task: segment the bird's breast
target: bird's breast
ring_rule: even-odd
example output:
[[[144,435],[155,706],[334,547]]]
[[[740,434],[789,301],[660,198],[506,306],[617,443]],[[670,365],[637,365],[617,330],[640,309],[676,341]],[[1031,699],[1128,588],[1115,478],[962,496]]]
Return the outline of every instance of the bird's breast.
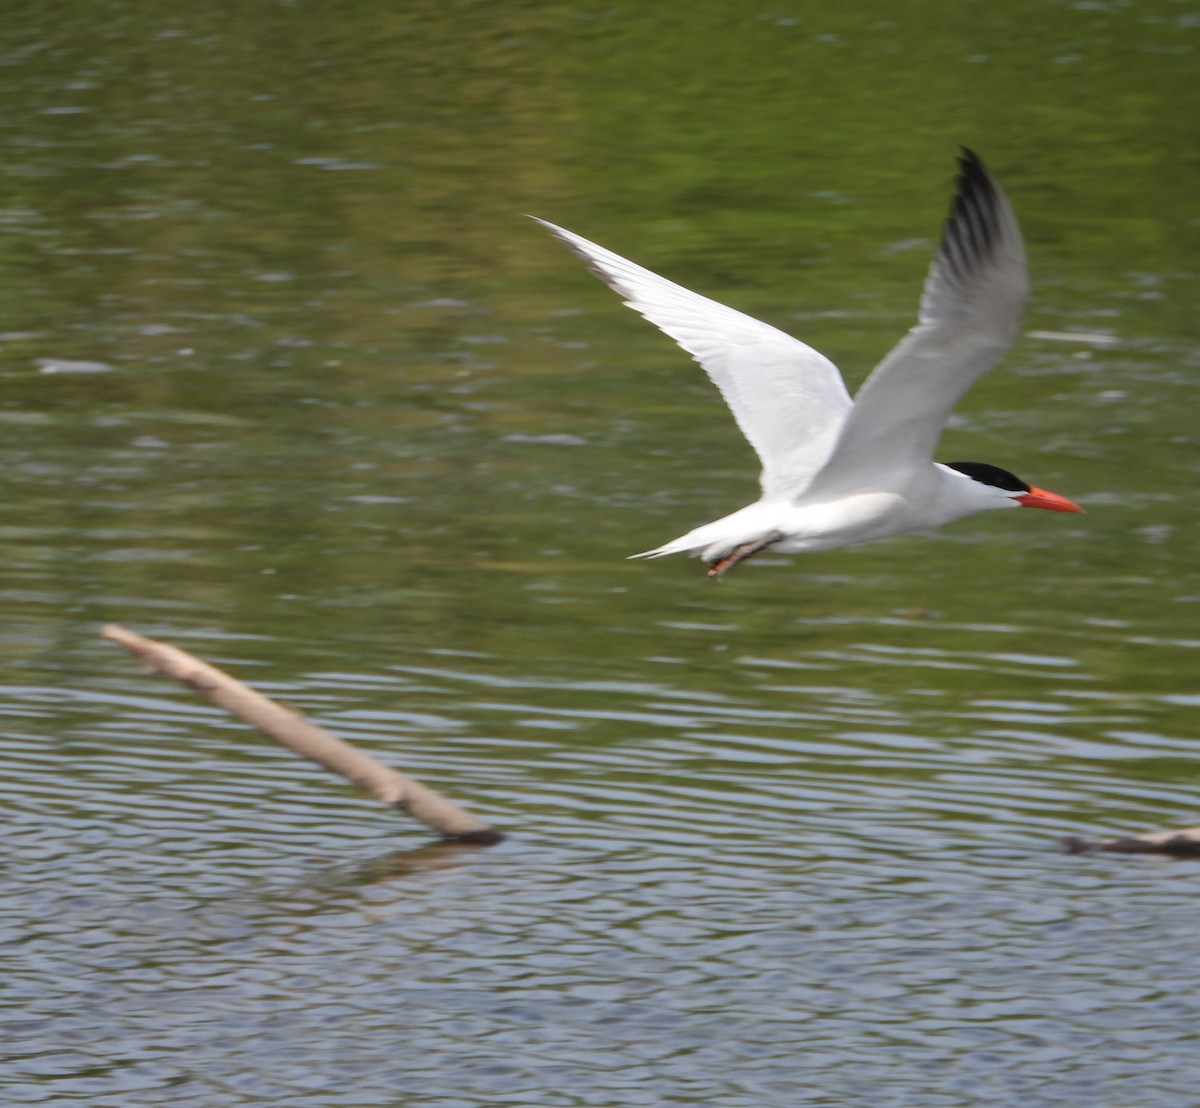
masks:
[[[792,504],[785,519],[778,528],[786,536],[773,545],[773,549],[786,553],[824,550],[873,541],[925,526],[907,498],[893,492],[864,492],[824,501]]]

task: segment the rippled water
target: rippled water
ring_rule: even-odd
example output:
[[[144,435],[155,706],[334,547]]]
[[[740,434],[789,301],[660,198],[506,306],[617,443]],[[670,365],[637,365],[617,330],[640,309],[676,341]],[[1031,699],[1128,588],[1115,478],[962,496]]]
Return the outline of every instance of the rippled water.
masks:
[[[227,1106],[886,1105],[1180,1106],[1196,1099],[1195,864],[1060,853],[1058,839],[1197,824],[1196,357],[1194,183],[1185,173],[1195,21],[1185,3],[874,6],[840,10],[439,5],[160,11],[115,0],[17,21],[1,35],[0,76],[12,117],[0,133],[0,427],[5,479],[0,799],[8,818],[0,864],[0,1101],[6,1104]],[[751,498],[754,462],[703,375],[519,214],[534,210],[806,337],[858,377],[910,323],[961,140],[980,148],[1010,190],[1028,236],[1037,289],[1026,340],[961,406],[941,456],[988,459],[1084,503],[1087,516],[997,512],[927,536],[809,558],[758,558],[717,587],[690,562],[622,560]],[[511,835],[487,851],[448,847],[158,678],[97,637],[109,619],[196,651],[464,803]]]

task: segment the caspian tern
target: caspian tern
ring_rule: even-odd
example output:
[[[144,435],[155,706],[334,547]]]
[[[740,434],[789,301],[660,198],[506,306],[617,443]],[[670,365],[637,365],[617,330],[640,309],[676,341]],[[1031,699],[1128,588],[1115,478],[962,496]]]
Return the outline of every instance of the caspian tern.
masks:
[[[1009,350],[1019,335],[1029,287],[1022,233],[1005,195],[976,154],[964,148],[960,154],[956,196],[921,297],[918,322],[870,374],[852,402],[836,366],[817,351],[775,328],[679,286],[567,230],[539,219],[632,307],[689,352],[709,374],[762,463],[760,500],[635,558],[698,551],[715,579],[763,549],[791,553],[828,550],[940,526],[977,512],[1018,506],[1076,513],[1083,510],[1067,498],[1029,485],[1010,472],[983,462],[934,463],[933,454],[950,413],[971,384]]]

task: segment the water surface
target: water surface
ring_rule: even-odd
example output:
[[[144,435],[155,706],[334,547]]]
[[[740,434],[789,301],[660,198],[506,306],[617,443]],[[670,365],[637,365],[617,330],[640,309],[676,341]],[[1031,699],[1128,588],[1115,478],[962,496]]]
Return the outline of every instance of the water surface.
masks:
[[[0,329],[4,685],[0,793],[8,819],[0,878],[2,1098],[7,1104],[412,1106],[1179,1105],[1195,1098],[1195,866],[1058,853],[1057,840],[1197,823],[1196,298],[1194,8],[1184,2],[739,8],[722,5],[211,5],[175,12],[114,0],[23,15],[1,34]],[[1037,288],[1024,341],[961,405],[940,456],[995,462],[1085,504],[1087,516],[997,512],[928,536],[799,559],[761,557],[714,586],[693,562],[623,560],[751,499],[755,462],[704,374],[526,219],[541,214],[806,339],[859,379],[909,325],[949,197],[956,143],[978,148],[1008,189],[1025,228]],[[452,850],[157,678],[96,637],[107,619],[180,643],[315,717],[509,830],[509,842],[488,851]]]

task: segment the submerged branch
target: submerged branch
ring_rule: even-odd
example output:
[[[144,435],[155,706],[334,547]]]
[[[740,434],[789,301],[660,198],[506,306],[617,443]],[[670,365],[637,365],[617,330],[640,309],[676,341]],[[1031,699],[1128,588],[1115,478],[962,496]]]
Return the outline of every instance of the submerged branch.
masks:
[[[275,702],[219,670],[176,647],[141,636],[117,625],[107,625],[101,634],[125,648],[152,670],[188,685],[225,710],[299,754],[362,787],[386,805],[404,811],[448,840],[485,845],[502,841],[503,834],[424,785],[396,771],[316,725],[298,713]]]
[[[1063,848],[1069,853],[1107,852],[1133,854],[1157,854],[1178,857],[1200,857],[1200,827],[1154,832],[1135,836],[1102,840],[1086,840],[1073,836],[1062,839]]]

